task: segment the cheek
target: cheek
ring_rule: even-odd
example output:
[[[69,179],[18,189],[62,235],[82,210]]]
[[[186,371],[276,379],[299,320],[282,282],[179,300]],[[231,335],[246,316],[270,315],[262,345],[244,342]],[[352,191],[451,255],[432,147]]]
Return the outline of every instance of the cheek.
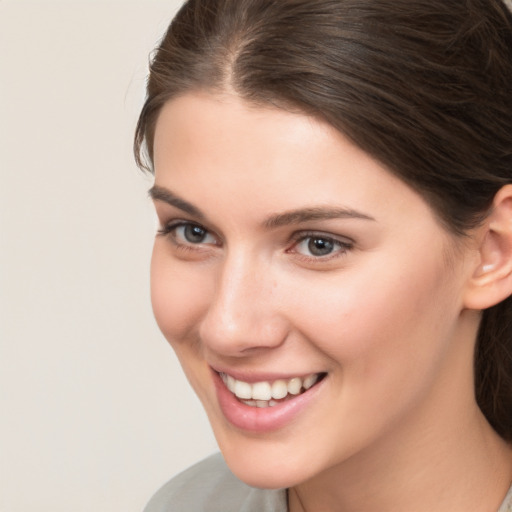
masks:
[[[151,264],[151,298],[154,315],[160,329],[168,341],[177,349],[175,344],[191,336],[198,323],[198,320],[208,303],[208,281],[202,273],[197,271],[191,272],[187,266],[166,254],[165,245],[157,239],[153,252]]]
[[[324,412],[327,418],[338,414],[339,420],[325,424],[326,432],[334,436],[342,424],[356,444],[362,436],[371,436],[400,418],[426,395],[443,372],[443,362],[453,334],[457,317],[454,294],[446,278],[446,270],[435,264],[420,276],[402,269],[399,279],[388,277],[381,271],[372,271],[368,268],[352,277],[340,274],[338,282],[310,287],[311,293],[307,298],[295,299],[295,319],[306,339],[327,357],[328,365],[325,369],[330,372],[335,406]]]
[[[371,266],[352,272],[342,273],[335,279],[309,286],[310,294],[302,299],[294,299],[295,318],[301,319],[303,332],[336,364],[359,371],[362,378],[374,377],[390,372],[392,367],[410,368],[416,364],[423,366],[426,359],[436,357],[436,350],[442,350],[441,346],[451,335],[458,316],[455,288],[448,283],[447,272],[442,262],[426,261],[419,273],[412,265],[409,269],[401,265],[383,267]],[[300,298],[296,290],[292,295]]]

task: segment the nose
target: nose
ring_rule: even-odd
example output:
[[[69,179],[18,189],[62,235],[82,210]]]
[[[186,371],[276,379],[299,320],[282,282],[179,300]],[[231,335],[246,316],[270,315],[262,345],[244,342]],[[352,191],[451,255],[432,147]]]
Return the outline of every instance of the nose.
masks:
[[[199,334],[206,349],[224,357],[240,357],[258,351],[277,347],[283,343],[287,335],[287,322],[281,309],[278,282],[271,264],[260,259],[243,254],[227,256],[218,272],[212,299],[199,327]]]

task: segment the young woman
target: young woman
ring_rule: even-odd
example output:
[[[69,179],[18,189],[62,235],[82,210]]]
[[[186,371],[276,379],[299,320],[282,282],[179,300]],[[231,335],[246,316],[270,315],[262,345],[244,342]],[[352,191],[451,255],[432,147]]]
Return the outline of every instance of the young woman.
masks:
[[[190,0],[179,11],[152,60],[147,97],[137,128],[135,149],[139,163],[156,174],[151,192],[160,222],[152,259],[152,299],[156,319],[206,410],[222,452],[173,479],[151,501],[146,511],[489,512],[512,510],[512,340],[512,15],[501,0]]]

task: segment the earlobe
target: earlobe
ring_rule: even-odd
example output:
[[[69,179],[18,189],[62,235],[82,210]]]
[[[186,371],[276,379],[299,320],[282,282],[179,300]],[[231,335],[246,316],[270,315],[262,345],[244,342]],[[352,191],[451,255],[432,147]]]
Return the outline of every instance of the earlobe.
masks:
[[[464,304],[467,309],[484,310],[497,304],[512,294],[512,185],[506,185],[499,190],[494,199],[491,211],[482,226],[478,229],[480,244],[478,249],[479,257],[478,262],[467,288],[464,300]]]

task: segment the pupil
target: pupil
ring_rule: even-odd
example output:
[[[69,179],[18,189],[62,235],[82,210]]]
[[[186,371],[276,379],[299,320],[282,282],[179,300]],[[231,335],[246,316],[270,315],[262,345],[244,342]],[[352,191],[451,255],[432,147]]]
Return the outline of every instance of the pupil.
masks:
[[[206,231],[202,228],[198,226],[192,225],[187,225],[184,231],[184,235],[187,241],[191,243],[199,243],[203,241],[206,235]]]
[[[312,238],[308,244],[308,248],[311,253],[316,256],[321,256],[326,255],[332,252],[334,245],[332,241],[326,239],[316,238]]]

